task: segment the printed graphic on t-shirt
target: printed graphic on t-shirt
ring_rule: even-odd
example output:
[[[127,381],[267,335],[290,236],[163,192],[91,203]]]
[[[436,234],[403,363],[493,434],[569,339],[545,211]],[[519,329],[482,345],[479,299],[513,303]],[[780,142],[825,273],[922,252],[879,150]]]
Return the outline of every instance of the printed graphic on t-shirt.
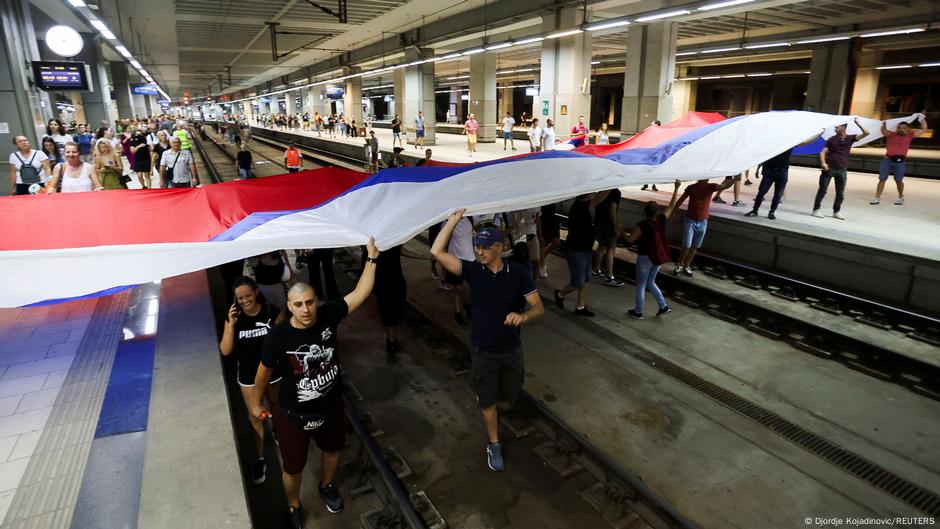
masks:
[[[245,329],[240,331],[238,337],[239,339],[254,338],[266,336],[271,329],[271,317],[266,322],[258,321],[254,322],[255,328],[253,329]]]
[[[296,350],[287,352],[287,357],[296,380],[298,403],[310,401],[325,395],[330,391],[339,373],[339,367],[333,360],[333,348],[314,345],[303,345]],[[328,327],[322,333],[322,341],[327,341],[333,335]]]

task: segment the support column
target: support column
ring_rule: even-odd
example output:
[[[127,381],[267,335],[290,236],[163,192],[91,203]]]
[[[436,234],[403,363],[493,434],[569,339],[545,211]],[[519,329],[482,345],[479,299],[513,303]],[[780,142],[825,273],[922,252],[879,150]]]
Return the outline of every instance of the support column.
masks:
[[[431,146],[436,144],[436,126],[434,76],[434,61],[404,68],[404,100],[401,109],[401,118],[406,127],[410,132],[414,127],[414,123],[419,111],[423,113],[425,121],[425,130],[424,145]],[[414,134],[408,134],[408,142],[414,144],[416,138]],[[418,60],[418,58],[408,58],[406,53],[406,59],[411,61]],[[433,50],[426,53],[433,54]]]
[[[459,124],[464,122],[467,118],[463,114],[463,108],[461,96],[463,94],[456,88],[452,88],[449,94],[449,105],[454,107],[451,113],[451,124],[455,123]]]
[[[672,86],[673,104],[672,115],[670,121],[677,119],[694,110],[697,96],[697,81],[675,81]],[[681,67],[675,77],[688,77],[688,67]]]
[[[497,119],[496,74],[496,54],[492,52],[482,52],[470,56],[469,102],[468,113],[473,114],[479,125],[477,137],[479,143],[492,143],[496,141]]]
[[[879,50],[862,51],[859,58],[859,66],[856,75],[849,114],[870,117],[883,120],[882,109],[878,101],[878,94],[880,79],[880,71],[875,69],[876,66],[883,64],[883,58],[884,52]]]
[[[675,57],[677,34],[677,26],[672,21],[631,26],[628,36],[624,90],[621,119],[621,131],[625,134],[633,134],[644,129],[655,119],[665,123],[673,119],[673,103],[672,88],[675,69]]]
[[[361,76],[345,79],[344,100],[344,111],[347,121],[355,119],[358,127],[362,127],[364,122],[362,112],[362,80]],[[350,71],[346,74],[353,73],[355,71]]]
[[[108,62],[104,60],[101,50],[101,44],[93,41],[88,36],[82,35],[86,39],[86,45],[90,48],[84,58],[88,62],[91,73],[91,91],[81,93],[87,123],[96,129],[101,126],[113,126],[116,116],[113,115],[111,103],[110,84],[108,77]]]
[[[834,114],[841,114],[847,110],[847,89],[852,70],[851,62],[852,42],[848,42],[840,42],[822,46],[813,50],[805,102],[805,110],[810,111]]]
[[[133,117],[139,117],[143,118],[147,111],[145,97],[142,95],[132,94],[133,108],[134,110]]]
[[[12,149],[12,138],[16,135],[26,135],[38,150],[40,136],[44,133],[45,119],[42,112],[41,95],[38,91],[30,90],[28,82],[30,76],[26,68],[26,60],[39,60],[39,54],[30,13],[28,2],[20,0],[0,2],[0,121],[7,124],[8,132],[0,134],[0,140],[8,149]],[[0,193],[7,194],[10,185],[1,185]]]
[[[500,93],[498,104],[499,109],[497,113],[497,121],[501,124],[504,116],[508,113],[514,116],[513,96],[514,88],[503,88],[499,89]]]
[[[591,123],[590,109],[591,101],[590,91],[591,69],[591,34],[582,32],[570,36],[544,40],[542,44],[541,69],[539,92],[540,97],[536,101],[532,116],[539,117],[542,125],[547,117],[554,121],[556,133],[560,136],[565,136],[574,124],[578,124],[578,117],[583,114],[589,127],[599,125]],[[543,17],[543,31],[550,32],[575,26],[581,22],[582,15],[580,9],[572,7],[559,10],[554,17]],[[549,111],[547,115],[543,112],[547,102]]]
[[[131,119],[135,114],[135,106],[132,95],[131,90],[129,74],[127,64],[122,61],[111,61],[110,64],[114,90],[118,108],[119,119]]]
[[[393,89],[393,102],[389,109],[390,120],[397,114],[403,121],[404,118],[403,112],[406,98],[405,93],[405,74],[404,69],[398,68],[392,71]]]

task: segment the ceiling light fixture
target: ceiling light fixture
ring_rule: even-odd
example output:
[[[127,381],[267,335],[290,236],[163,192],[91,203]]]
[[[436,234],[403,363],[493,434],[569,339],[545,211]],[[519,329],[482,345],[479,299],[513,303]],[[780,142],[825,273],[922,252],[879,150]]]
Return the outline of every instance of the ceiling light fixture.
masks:
[[[747,74],[747,77],[762,77],[771,76],[774,74],[770,73],[753,73],[751,74]]]
[[[576,29],[568,30],[549,34],[544,38],[549,39],[559,38],[576,34],[583,32],[580,28]]]
[[[697,10],[702,11],[706,11],[739,5],[749,3],[755,0],[727,0],[725,1],[719,2],[712,4],[710,4],[697,8]]]
[[[894,65],[892,66],[881,66],[874,68],[877,70],[886,70],[901,69],[905,69],[912,68],[912,65]]]
[[[625,20],[616,21],[604,22],[586,27],[586,31],[596,31],[629,25],[631,21]]]
[[[86,7],[85,1],[81,0],[69,0],[69,4],[73,7]]]
[[[933,63],[926,63],[918,64],[919,67],[936,67],[940,66],[940,62],[935,62]]]
[[[685,56],[694,55],[700,53],[697,51],[688,51],[684,52],[680,52],[676,53],[676,56]]]
[[[512,42],[507,42],[505,43],[504,43],[488,46],[485,47],[485,50],[490,51],[506,48],[512,46]]]
[[[104,31],[108,30],[107,26],[101,21],[96,19],[94,19],[89,21],[90,24],[96,29],[100,31]]]
[[[133,59],[128,62],[137,69],[141,69],[142,67],[140,63],[136,60]]]
[[[842,35],[844,36],[837,36],[823,37],[804,40],[797,41],[796,44],[809,44],[829,42],[838,41],[848,40],[852,37]]]
[[[788,47],[792,45],[788,42],[776,42],[772,43],[766,43],[745,45],[744,48],[747,49],[757,49],[777,47]]]
[[[704,54],[717,53],[740,50],[740,46],[735,46],[733,47],[716,48],[705,50],[701,50],[700,53]]]
[[[132,54],[123,46],[119,45],[114,48],[121,54],[121,55],[127,58],[131,58]]]
[[[464,56],[471,55],[483,52],[486,50],[483,48],[475,48],[477,49],[473,49],[465,51],[459,54]]]
[[[105,39],[110,40],[115,40],[116,36],[109,30],[103,30],[102,29],[101,34]]]
[[[449,60],[460,57],[462,53],[454,53],[443,56],[439,59],[441,60]]]
[[[531,38],[530,38],[514,42],[513,45],[514,46],[529,44],[539,42],[544,40],[544,37],[533,37]]]
[[[913,28],[894,30],[885,31],[863,34],[860,35],[860,37],[865,38],[877,37],[895,35],[915,33],[920,32],[924,32],[926,28],[920,27],[916,28]]]
[[[691,14],[691,11],[683,9],[671,11],[650,15],[636,19],[636,22],[645,22],[678,16],[686,15]]]

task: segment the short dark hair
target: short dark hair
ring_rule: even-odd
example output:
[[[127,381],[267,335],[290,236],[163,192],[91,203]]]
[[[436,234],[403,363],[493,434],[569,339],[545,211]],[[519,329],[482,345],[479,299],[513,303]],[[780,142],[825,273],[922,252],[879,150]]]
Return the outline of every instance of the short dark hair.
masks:
[[[251,287],[254,292],[259,292],[259,287],[255,280],[248,276],[243,276],[238,277],[234,280],[232,285],[233,292],[238,288],[242,286],[247,286]]]
[[[898,123],[898,126],[904,125],[906,126],[910,126],[910,124],[908,122],[904,121]]]

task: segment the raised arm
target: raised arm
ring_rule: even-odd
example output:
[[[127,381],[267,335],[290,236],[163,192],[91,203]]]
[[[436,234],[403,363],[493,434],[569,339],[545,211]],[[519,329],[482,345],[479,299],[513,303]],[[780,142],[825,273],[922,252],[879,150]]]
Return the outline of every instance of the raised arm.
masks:
[[[855,118],[854,121],[857,126],[861,129],[862,133],[863,134],[857,135],[855,140],[856,142],[861,140],[868,136],[871,133],[866,129],[865,129],[863,125],[859,122],[858,118]]]
[[[679,203],[678,196],[679,198],[678,192],[681,185],[681,182],[677,179],[674,184],[674,191],[671,198],[670,203],[666,210],[664,214],[667,220],[671,219],[671,218]],[[683,194],[683,199],[685,196]]]
[[[373,238],[370,238],[367,247],[367,257],[364,268],[355,289],[344,297],[346,303],[348,308],[348,313],[351,314],[361,306],[371,293],[374,284],[376,265],[375,261],[380,253],[375,245]]]
[[[887,137],[890,133],[889,128],[888,130],[886,121],[882,121],[880,125],[881,133],[883,137]]]
[[[918,137],[926,132],[928,128],[926,117],[924,113],[921,113],[920,118],[920,128],[912,131],[913,137]]]
[[[459,275],[462,267],[461,260],[456,256],[447,252],[446,248],[457,224],[463,217],[466,209],[460,209],[449,216],[445,224],[433,242],[430,252],[432,257],[439,263],[449,272],[455,275]]]
[[[820,132],[813,136],[800,143],[798,146],[805,146],[810,144],[814,142],[821,137],[825,130],[821,130]]]

